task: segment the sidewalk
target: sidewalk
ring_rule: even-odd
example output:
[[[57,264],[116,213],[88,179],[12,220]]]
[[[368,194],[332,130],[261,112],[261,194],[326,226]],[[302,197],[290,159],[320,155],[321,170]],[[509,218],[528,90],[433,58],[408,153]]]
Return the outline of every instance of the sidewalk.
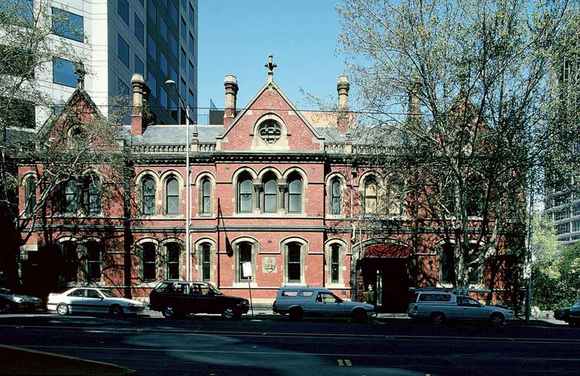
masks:
[[[134,375],[135,371],[112,364],[108,363],[85,360],[78,358],[4,345],[0,345],[0,359],[2,359],[2,367],[0,367],[0,376],[15,376],[26,375],[35,376],[40,375],[79,376],[111,376]]]

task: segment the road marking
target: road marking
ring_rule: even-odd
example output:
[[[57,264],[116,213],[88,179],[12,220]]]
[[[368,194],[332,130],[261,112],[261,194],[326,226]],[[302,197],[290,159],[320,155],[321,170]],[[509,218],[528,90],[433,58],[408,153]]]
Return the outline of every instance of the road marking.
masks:
[[[33,349],[71,350],[91,351],[92,352],[104,351],[108,352],[115,351],[146,352],[165,352],[202,354],[234,354],[247,355],[280,356],[284,357],[293,356],[317,356],[338,357],[346,364],[345,360],[352,357],[363,358],[382,358],[405,359],[433,359],[434,357],[429,355],[413,354],[406,355],[394,354],[371,354],[367,353],[361,354],[353,354],[310,352],[303,353],[288,351],[264,351],[222,350],[184,349],[152,348],[116,347],[78,346],[68,346],[28,345],[19,345],[20,348]],[[504,356],[502,360],[533,361],[549,361],[575,363],[580,363],[580,358],[544,358],[540,357]]]
[[[338,366],[340,367],[344,367],[344,363],[343,359],[337,359]]]
[[[344,362],[347,367],[352,367],[352,363],[350,359],[345,359]]]

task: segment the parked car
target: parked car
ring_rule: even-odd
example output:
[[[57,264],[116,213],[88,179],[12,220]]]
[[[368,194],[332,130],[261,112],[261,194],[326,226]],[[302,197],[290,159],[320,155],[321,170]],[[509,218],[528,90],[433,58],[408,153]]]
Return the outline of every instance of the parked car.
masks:
[[[145,304],[138,301],[120,297],[116,297],[109,289],[85,287],[73,288],[61,293],[50,293],[48,297],[47,309],[50,311],[56,311],[59,315],[80,314],[86,313],[99,314],[109,314],[113,316],[118,317],[129,314],[136,314],[144,310]]]
[[[154,288],[150,294],[150,310],[159,311],[167,318],[180,318],[187,314],[194,313],[220,314],[227,319],[237,319],[249,311],[249,301],[243,298],[224,295],[222,292],[210,283],[200,282],[162,281]]]
[[[508,320],[513,320],[513,311],[504,307],[489,305],[483,305],[476,300],[466,296],[457,295],[451,292],[445,291],[426,290],[426,291],[416,291],[414,301],[410,303],[408,310],[408,315],[414,319],[428,319],[437,324],[441,324],[446,320],[486,320],[495,325],[502,325]]]
[[[280,314],[288,314],[291,320],[300,320],[304,316],[346,317],[350,317],[355,321],[366,321],[369,315],[374,314],[375,308],[373,305],[360,302],[343,300],[335,295],[328,289],[312,287],[308,288],[296,287],[283,287],[278,290],[276,299],[273,304],[273,312]]]
[[[10,290],[5,288],[0,288],[0,313],[19,312],[25,311],[28,312],[34,311],[42,307],[41,299],[32,296],[17,294]]]
[[[580,298],[569,308],[561,309],[554,312],[554,317],[559,320],[565,321],[571,326],[580,326]]]

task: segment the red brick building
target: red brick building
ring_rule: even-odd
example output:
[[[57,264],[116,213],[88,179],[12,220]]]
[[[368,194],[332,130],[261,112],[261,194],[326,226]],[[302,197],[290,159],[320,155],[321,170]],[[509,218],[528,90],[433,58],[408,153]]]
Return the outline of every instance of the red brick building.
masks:
[[[87,184],[84,177],[73,178],[61,189],[61,209],[21,247],[27,263],[23,273],[33,280],[47,277],[41,263],[50,259],[55,270],[49,279],[56,285],[99,284],[118,288],[133,296],[147,296],[150,288],[162,279],[187,279],[210,281],[227,294],[247,296],[249,284],[255,300],[270,302],[281,285],[326,286],[342,297],[360,296],[371,287],[384,310],[400,311],[405,309],[409,287],[445,285],[448,274],[441,238],[436,232],[414,231],[414,222],[404,204],[405,198],[392,196],[383,211],[378,187],[389,186],[388,178],[367,164],[353,161],[365,146],[347,112],[349,84],[345,76],[338,77],[338,109],[336,113],[300,112],[274,81],[271,66],[265,84],[242,110],[236,107],[237,83],[235,76],[226,76],[223,124],[190,125],[191,202],[190,255],[186,255],[185,238],[186,169],[185,164],[186,126],[152,124],[146,111],[147,89],[141,75],[133,76],[133,112],[130,124],[121,129],[123,151],[129,176],[123,184],[110,182],[101,165],[86,173],[93,177]],[[20,168],[22,209],[33,190],[26,180],[34,177],[35,165],[23,164]],[[67,105],[92,108],[91,117],[99,112],[82,89],[77,89]],[[381,231],[368,231],[365,219],[370,216],[385,223]],[[242,275],[242,262],[251,262],[253,271],[251,282]],[[475,287],[483,284],[481,272],[473,281]]]

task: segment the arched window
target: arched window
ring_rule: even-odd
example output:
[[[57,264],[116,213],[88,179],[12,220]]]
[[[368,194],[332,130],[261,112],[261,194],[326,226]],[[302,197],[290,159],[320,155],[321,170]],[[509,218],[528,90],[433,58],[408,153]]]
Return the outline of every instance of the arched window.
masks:
[[[200,262],[202,274],[201,276],[203,281],[210,281],[211,277],[211,243],[202,243],[200,247]]]
[[[78,185],[76,179],[69,179],[64,186],[63,209],[63,213],[76,213],[78,209]]]
[[[201,194],[200,197],[200,213],[203,215],[207,215],[211,214],[211,182],[209,178],[206,177],[201,180],[200,189]]]
[[[25,184],[25,213],[28,215],[32,215],[34,211],[36,204],[36,179],[31,176],[26,179]]]
[[[154,215],[155,213],[156,186],[155,180],[150,176],[145,176],[142,181],[142,214],[147,215]]]
[[[179,213],[179,186],[177,178],[173,177],[168,178],[166,182],[166,190],[165,194],[166,214],[175,215]]]
[[[101,213],[101,183],[99,178],[95,175],[92,174],[85,177],[83,181],[83,190],[82,194],[83,198],[83,209],[86,214],[91,215],[97,215]]]
[[[298,283],[302,282],[302,256],[301,258],[302,245],[297,242],[292,242],[287,244],[287,257],[286,259],[287,265],[286,269],[287,273],[287,282],[292,283]]]
[[[365,179],[364,188],[363,198],[364,214],[377,214],[377,183],[375,177],[369,177]]]
[[[299,174],[295,173],[289,177],[288,188],[288,213],[298,213],[302,212],[302,180]]]
[[[156,276],[157,256],[156,244],[152,242],[146,242],[141,245],[142,251],[142,277],[143,281],[147,282],[156,280]]]
[[[440,255],[440,281],[443,283],[453,284],[455,281],[455,275],[454,252],[454,245],[450,243],[446,243],[441,246]]]
[[[262,205],[263,212],[268,213],[273,213],[277,212],[278,190],[277,182],[276,177],[272,175],[268,175],[264,180],[263,200]]]
[[[237,189],[238,191],[238,213],[251,213],[253,208],[252,199],[253,201],[253,185],[251,177],[248,175],[243,175],[239,180]]]
[[[243,263],[249,262],[253,265],[253,254],[252,250],[253,246],[251,242],[241,242],[238,246],[238,255],[237,276],[238,282],[247,281],[251,279],[250,277],[245,277],[243,273]]]
[[[330,213],[333,215],[340,215],[341,213],[342,200],[341,193],[342,195],[341,182],[338,177],[334,177],[331,181],[330,188]]]
[[[335,243],[330,246],[330,282],[334,284],[339,283],[340,279],[340,245]]]
[[[87,254],[87,281],[92,282],[97,282],[101,280],[101,262],[102,260],[101,247],[99,242],[92,240],[85,243]]]
[[[166,243],[166,263],[167,279],[174,280],[178,280],[179,278],[180,251],[180,246],[177,242]]]

